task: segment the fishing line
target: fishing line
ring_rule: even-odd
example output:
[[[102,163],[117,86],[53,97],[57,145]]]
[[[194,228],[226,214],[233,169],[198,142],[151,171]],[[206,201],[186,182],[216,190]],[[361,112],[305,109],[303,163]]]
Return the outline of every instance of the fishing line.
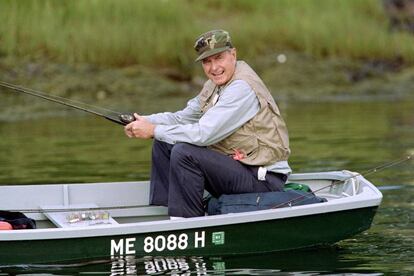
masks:
[[[118,112],[105,108],[96,106],[82,102],[62,97],[55,95],[50,95],[43,92],[27,88],[2,81],[0,81],[0,86],[8,88],[17,92],[25,93],[26,94],[37,97],[56,103],[60,104],[80,110],[102,117],[119,124],[125,125],[135,120],[134,116],[130,114],[122,114]],[[103,114],[101,111],[109,112],[117,116],[115,118],[111,116]]]
[[[378,166],[368,170],[362,173],[358,173],[351,175],[351,176],[341,180],[335,180],[330,184],[326,186],[320,188],[314,191],[311,192],[315,194],[320,191],[334,186],[339,184],[344,183],[348,180],[361,176],[365,177],[372,174],[400,164],[405,162],[411,160],[414,154],[413,154],[408,155],[408,156],[391,161]],[[282,207],[286,207],[286,205],[291,206],[292,206],[292,203],[299,203],[313,196],[312,195],[312,194],[308,195],[302,195],[288,201],[279,204],[272,207],[271,209],[274,209]]]

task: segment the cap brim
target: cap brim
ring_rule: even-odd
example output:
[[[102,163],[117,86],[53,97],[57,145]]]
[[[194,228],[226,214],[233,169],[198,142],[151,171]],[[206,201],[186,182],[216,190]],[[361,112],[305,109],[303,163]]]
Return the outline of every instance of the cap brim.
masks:
[[[213,49],[206,51],[198,57],[197,58],[195,61],[196,62],[203,60],[203,59],[208,57],[219,53],[227,50],[230,49],[230,46],[227,46],[225,47]]]

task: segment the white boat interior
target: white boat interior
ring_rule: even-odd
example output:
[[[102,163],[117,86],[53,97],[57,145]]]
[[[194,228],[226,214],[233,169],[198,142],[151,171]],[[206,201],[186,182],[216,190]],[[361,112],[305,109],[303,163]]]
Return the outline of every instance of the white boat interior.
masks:
[[[132,224],[136,225],[142,222],[170,220],[167,214],[167,208],[158,206],[149,206],[149,181],[144,181],[131,182],[52,184],[26,185],[8,185],[0,186],[0,210],[8,210],[21,211],[31,218],[35,219],[39,229],[52,228],[67,228],[93,226],[99,223],[107,225]],[[254,219],[260,219],[260,213],[264,214],[263,219],[270,215],[274,218],[303,215],[309,214],[375,206],[380,204],[382,196],[378,189],[361,175],[347,171],[336,171],[332,172],[292,174],[289,178],[287,183],[297,183],[309,185],[317,196],[328,199],[325,203],[312,204],[312,208],[305,206],[297,206],[252,212],[257,213]],[[87,214],[92,215],[99,218],[93,220],[85,221],[76,216],[83,216]],[[236,216],[236,214],[227,214],[207,217],[224,217],[228,219]],[[238,222],[243,219],[243,214],[237,214]],[[246,216],[246,220],[253,220],[253,216]],[[222,222],[226,220],[218,219]]]

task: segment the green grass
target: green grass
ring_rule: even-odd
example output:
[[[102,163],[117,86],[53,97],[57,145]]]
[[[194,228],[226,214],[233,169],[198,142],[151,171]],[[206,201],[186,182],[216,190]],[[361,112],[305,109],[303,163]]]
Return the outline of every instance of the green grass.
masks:
[[[240,56],[248,59],[260,55],[264,55],[287,51],[301,51],[316,57],[342,57],[356,59],[392,59],[402,56],[407,63],[414,63],[414,37],[404,33],[389,33],[387,20],[379,0],[235,0],[221,1],[217,0],[203,1],[181,0],[87,0],[79,1],[61,0],[34,0],[30,1],[0,0],[0,56],[14,56],[35,59],[40,57],[64,63],[92,63],[111,66],[123,66],[138,64],[157,68],[172,67],[191,74],[192,65],[195,54],[192,48],[195,37],[200,33],[213,28],[223,28],[230,31]]]

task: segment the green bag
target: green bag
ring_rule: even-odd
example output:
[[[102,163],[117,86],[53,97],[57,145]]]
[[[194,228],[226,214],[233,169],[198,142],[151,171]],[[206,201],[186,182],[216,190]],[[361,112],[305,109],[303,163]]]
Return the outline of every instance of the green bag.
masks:
[[[284,185],[284,191],[294,190],[295,191],[301,191],[311,193],[312,191],[309,186],[305,185],[306,184],[294,183],[288,183]]]

